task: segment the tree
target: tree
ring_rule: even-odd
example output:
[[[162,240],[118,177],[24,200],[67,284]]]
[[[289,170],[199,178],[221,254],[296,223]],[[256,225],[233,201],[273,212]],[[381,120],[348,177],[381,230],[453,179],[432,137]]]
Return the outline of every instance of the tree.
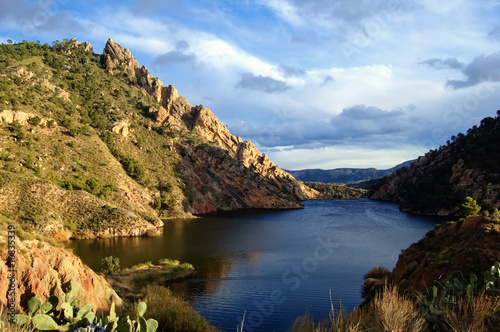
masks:
[[[458,205],[459,211],[460,211],[460,215],[464,217],[473,216],[477,215],[477,214],[481,209],[481,208],[473,198],[469,196],[467,196],[462,203]]]
[[[12,45],[13,43],[12,39],[8,39],[7,42],[9,45]]]

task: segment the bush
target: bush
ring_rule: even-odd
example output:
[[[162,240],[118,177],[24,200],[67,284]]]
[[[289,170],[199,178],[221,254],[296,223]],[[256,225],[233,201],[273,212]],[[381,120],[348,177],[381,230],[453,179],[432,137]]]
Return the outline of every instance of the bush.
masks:
[[[30,118],[28,121],[31,125],[36,126],[40,124],[41,120],[42,119],[38,116],[37,116]]]
[[[102,263],[103,267],[102,269],[102,273],[107,274],[109,274],[121,271],[120,262],[119,258],[111,256],[109,256],[102,259]]]
[[[104,199],[105,199],[111,195],[111,194],[114,190],[114,186],[112,185],[108,185],[104,187],[98,196],[99,198]]]
[[[398,289],[394,286],[390,288],[385,285],[383,292],[379,292],[372,303],[372,310],[375,324],[383,331],[420,331],[425,321],[424,319],[419,313],[414,302],[403,296],[398,293]]]
[[[150,267],[154,266],[151,261],[147,261],[149,262],[140,263],[132,266],[131,269],[133,270],[146,269]]]
[[[461,216],[466,217],[471,216],[475,216],[482,209],[472,197],[467,196],[464,201],[460,204],[458,206]]]
[[[188,303],[172,294],[170,290],[164,287],[155,285],[151,285],[143,289],[141,293],[145,294],[145,300],[148,305],[149,311],[145,314],[145,318],[152,318],[156,319],[161,327],[164,331],[181,332],[213,332],[218,331],[208,323],[206,319],[199,315]]]
[[[126,173],[137,180],[139,180],[143,178],[145,174],[145,168],[139,161],[135,160],[132,156],[123,154],[124,153],[117,149],[112,149],[112,153],[115,157],[122,165]]]
[[[86,180],[84,189],[88,192],[93,194],[96,195],[100,192],[102,186],[100,182],[93,178],[90,178]]]

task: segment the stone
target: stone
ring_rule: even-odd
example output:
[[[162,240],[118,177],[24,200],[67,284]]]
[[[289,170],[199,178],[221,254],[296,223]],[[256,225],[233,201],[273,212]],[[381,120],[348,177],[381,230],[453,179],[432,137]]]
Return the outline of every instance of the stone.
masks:
[[[16,240],[16,259],[15,263],[16,275],[16,295],[15,300],[17,312],[23,311],[29,299],[34,296],[39,297],[43,302],[51,295],[57,296],[61,300],[70,287],[72,283],[76,286],[77,292],[75,297],[81,299],[81,304],[91,304],[95,312],[100,309],[108,313],[112,302],[120,306],[122,301],[103,276],[98,275],[88,267],[77,257],[69,251],[52,246],[47,243],[36,240],[26,241]],[[8,256],[6,248],[0,252],[0,304],[5,306],[7,302],[8,283],[6,282],[9,275],[9,268],[6,261]]]
[[[130,132],[130,122],[129,124],[128,120],[122,120],[115,123],[112,128],[112,132],[116,133],[124,137],[128,137],[128,136]]]

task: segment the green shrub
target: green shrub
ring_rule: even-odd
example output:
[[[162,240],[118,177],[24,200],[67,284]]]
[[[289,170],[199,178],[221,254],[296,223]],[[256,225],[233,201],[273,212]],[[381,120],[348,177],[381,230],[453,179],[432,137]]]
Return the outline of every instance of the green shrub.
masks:
[[[206,319],[201,316],[185,301],[173,295],[169,289],[161,286],[151,285],[144,288],[141,293],[145,294],[145,300],[148,304],[149,310],[145,317],[151,317],[158,321],[159,325],[164,331],[179,332],[213,332],[217,331],[214,327],[210,325]]]
[[[101,271],[105,274],[109,274],[121,271],[120,262],[119,258],[111,256],[110,256],[103,258],[102,261],[101,260],[103,267]]]
[[[145,168],[140,162],[136,160],[130,155],[126,155],[118,149],[112,149],[111,152],[115,157],[122,165],[126,173],[137,180],[139,180],[143,178],[145,174]]]
[[[24,164],[24,168],[25,167],[29,169],[33,169],[34,162],[32,157],[30,156],[32,155],[28,155],[25,160]]]
[[[472,197],[467,196],[464,201],[460,204],[458,206],[461,216],[466,217],[471,216],[475,216],[482,209]]]
[[[130,268],[133,270],[146,269],[150,267],[154,266],[151,261],[147,261],[149,262],[145,262],[134,265]]]
[[[111,194],[114,190],[114,186],[112,185],[108,185],[103,188],[98,196],[99,198],[104,199],[105,199],[111,195]]]
[[[100,191],[102,186],[100,182],[97,180],[93,178],[90,178],[86,180],[84,189],[90,193],[94,194],[95,195],[99,194]]]
[[[159,264],[163,266],[172,266],[170,267],[178,266],[180,265],[180,261],[176,260],[168,259],[169,258],[159,259]]]

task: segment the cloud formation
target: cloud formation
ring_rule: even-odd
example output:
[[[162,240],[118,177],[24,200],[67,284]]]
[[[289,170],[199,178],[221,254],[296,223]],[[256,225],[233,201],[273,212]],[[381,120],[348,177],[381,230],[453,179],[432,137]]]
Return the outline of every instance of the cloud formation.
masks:
[[[491,30],[488,34],[489,37],[495,40],[500,41],[500,26],[496,26],[493,30]]]
[[[196,56],[193,54],[186,54],[180,51],[172,51],[158,56],[153,59],[152,64],[155,66],[172,66],[172,65],[185,63],[186,64],[193,64],[196,60]]]
[[[306,70],[302,68],[295,67],[283,65],[281,65],[278,70],[285,78],[298,77],[305,77],[307,74]]]
[[[167,66],[165,67],[172,66],[178,64],[191,64],[191,65],[196,63],[197,57],[194,53],[188,53],[184,52],[189,48],[189,43],[184,40],[180,40],[175,43],[176,50],[172,51],[156,56],[152,61],[152,66]]]
[[[335,80],[331,75],[326,75],[328,76],[325,76],[322,83],[321,84],[322,87],[327,85],[332,82],[336,81]]]
[[[448,58],[444,60],[437,58],[432,58],[420,62],[419,64],[427,65],[436,69],[448,69],[459,70],[463,68],[465,64],[460,62],[455,58]]]
[[[272,94],[275,93],[281,93],[292,88],[284,82],[273,78],[269,76],[255,75],[246,71],[245,73],[240,73],[240,80],[237,84],[236,87],[244,89],[259,91]]]
[[[262,147],[271,148],[275,146],[285,146],[297,148],[316,148],[347,143],[363,144],[365,147],[389,145],[395,142],[405,142],[418,140],[419,132],[416,125],[422,120],[410,115],[412,108],[388,111],[373,106],[357,105],[343,109],[340,114],[329,118],[320,118],[306,122],[295,120],[278,123],[271,123],[264,127],[253,126],[246,123],[231,125],[233,129],[236,125],[236,130]]]
[[[486,56],[479,56],[473,59],[471,63],[467,64],[461,72],[466,76],[466,80],[450,80],[445,84],[454,89],[460,89],[476,85],[482,82],[500,82],[500,52]]]

